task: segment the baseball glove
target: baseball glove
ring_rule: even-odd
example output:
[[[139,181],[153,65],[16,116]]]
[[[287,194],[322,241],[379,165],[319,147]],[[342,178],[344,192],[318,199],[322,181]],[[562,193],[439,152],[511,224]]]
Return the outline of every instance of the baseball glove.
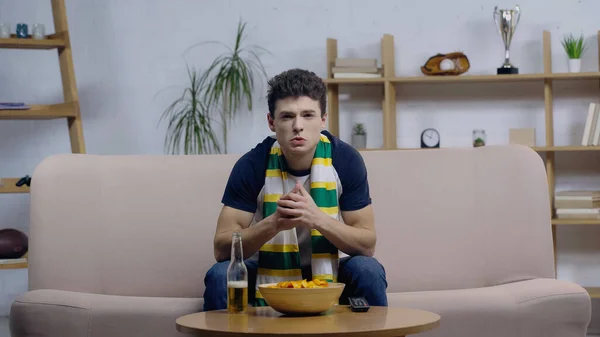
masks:
[[[422,73],[426,75],[460,75],[468,71],[470,67],[470,63],[467,57],[464,53],[460,52],[452,52],[454,53],[442,54],[439,53],[429,58],[425,64],[421,68]],[[451,60],[454,64],[454,69],[446,70],[442,70],[440,65],[445,59]]]

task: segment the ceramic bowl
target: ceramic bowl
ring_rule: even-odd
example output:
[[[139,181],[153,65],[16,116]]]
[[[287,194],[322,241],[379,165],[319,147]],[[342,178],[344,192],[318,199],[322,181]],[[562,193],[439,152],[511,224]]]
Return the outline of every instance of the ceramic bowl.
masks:
[[[328,287],[320,288],[269,288],[277,283],[263,284],[259,285],[259,289],[267,304],[275,310],[283,314],[290,315],[318,315],[330,309],[335,304],[337,304],[345,285],[344,283],[334,283],[328,283]]]

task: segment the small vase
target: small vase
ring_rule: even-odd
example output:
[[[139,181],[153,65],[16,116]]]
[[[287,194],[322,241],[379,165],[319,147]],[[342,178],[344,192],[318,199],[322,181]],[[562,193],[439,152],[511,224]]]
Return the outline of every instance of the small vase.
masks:
[[[581,70],[581,59],[569,59],[569,72],[574,73],[579,73]]]
[[[28,38],[28,25],[23,23],[19,23],[16,27],[16,34],[17,38]]]
[[[360,134],[362,135],[358,135],[354,134],[353,133],[351,143],[352,141],[352,146],[357,149],[365,149],[366,147],[366,135]]]

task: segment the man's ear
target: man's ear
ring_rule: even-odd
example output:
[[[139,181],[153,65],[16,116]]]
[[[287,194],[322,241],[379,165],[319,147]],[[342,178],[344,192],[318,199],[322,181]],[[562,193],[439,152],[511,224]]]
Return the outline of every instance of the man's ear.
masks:
[[[270,112],[268,112],[267,115],[268,125],[271,131],[275,133],[274,120],[271,116]]]
[[[327,113],[324,113],[321,118],[322,122],[322,126],[320,126],[324,129],[326,126]]]

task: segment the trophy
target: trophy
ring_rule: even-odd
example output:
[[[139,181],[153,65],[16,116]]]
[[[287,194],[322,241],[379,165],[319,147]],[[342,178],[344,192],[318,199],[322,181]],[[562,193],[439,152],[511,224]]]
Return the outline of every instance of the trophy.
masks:
[[[509,50],[512,39],[518,23],[520,19],[520,14],[521,12],[519,6],[517,5],[515,10],[503,9],[499,10],[497,5],[494,9],[494,19],[499,33],[502,38],[505,48],[505,60],[503,65],[497,69],[497,74],[518,74],[518,68],[511,65],[509,60],[510,54]]]

